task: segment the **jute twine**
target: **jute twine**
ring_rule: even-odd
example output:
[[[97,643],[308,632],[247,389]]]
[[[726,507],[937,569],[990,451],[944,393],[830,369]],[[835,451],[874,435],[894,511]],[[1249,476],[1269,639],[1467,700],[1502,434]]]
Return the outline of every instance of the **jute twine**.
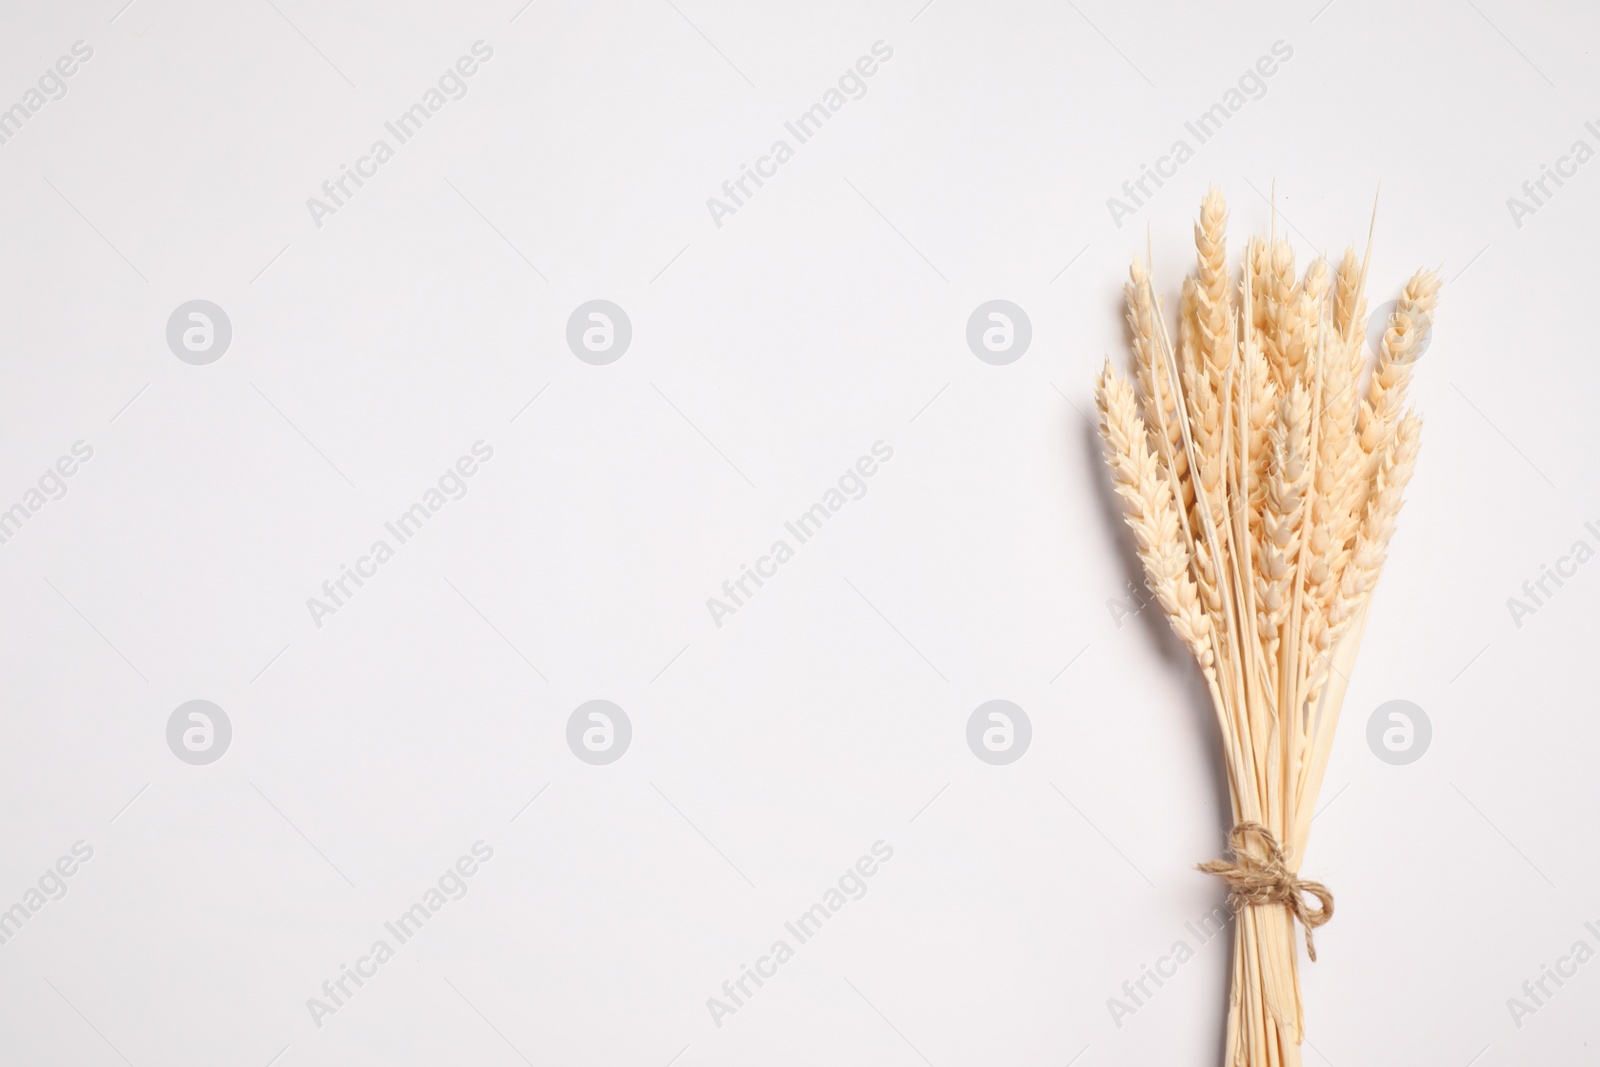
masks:
[[[1334,897],[1320,882],[1300,878],[1288,869],[1283,848],[1268,828],[1257,822],[1243,822],[1234,826],[1229,834],[1229,850],[1234,856],[1234,862],[1216,860],[1197,865],[1197,870],[1223,878],[1229,886],[1228,904],[1236,914],[1248,906],[1281,905],[1287,908],[1303,927],[1308,956],[1314,963],[1317,958],[1311,931],[1331,920],[1334,908]],[[1253,834],[1265,845],[1266,858],[1259,858],[1246,849],[1247,837]],[[1304,893],[1316,897],[1320,906],[1314,909],[1307,906]]]

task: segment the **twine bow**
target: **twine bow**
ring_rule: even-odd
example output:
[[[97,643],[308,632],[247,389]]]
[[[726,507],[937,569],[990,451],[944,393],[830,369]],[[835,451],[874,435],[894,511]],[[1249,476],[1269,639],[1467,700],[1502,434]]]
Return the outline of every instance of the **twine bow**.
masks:
[[[1319,882],[1300,878],[1288,869],[1284,850],[1270,830],[1258,822],[1243,822],[1234,826],[1229,834],[1229,850],[1234,856],[1234,862],[1215,860],[1197,865],[1197,870],[1223,878],[1229,886],[1228,904],[1236,914],[1248,906],[1282,904],[1303,927],[1308,954],[1313,963],[1317,959],[1311,931],[1331,920],[1334,907],[1333,894]],[[1267,853],[1264,860],[1245,849],[1247,835],[1256,835],[1263,843]],[[1303,894],[1316,897],[1320,906],[1314,909],[1308,907]]]

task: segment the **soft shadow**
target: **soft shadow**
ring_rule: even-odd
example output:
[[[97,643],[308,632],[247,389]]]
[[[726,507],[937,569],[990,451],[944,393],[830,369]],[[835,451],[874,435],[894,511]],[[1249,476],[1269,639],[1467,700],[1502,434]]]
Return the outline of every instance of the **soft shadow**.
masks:
[[[1164,612],[1145,585],[1143,568],[1125,522],[1122,502],[1116,495],[1102,457],[1103,445],[1097,429],[1079,420],[1087,446],[1085,450],[1091,483],[1095,485],[1100,517],[1109,540],[1116,546],[1120,583],[1132,582],[1149,601],[1132,622],[1124,618],[1124,626],[1134,625],[1161,658],[1163,670],[1183,677],[1194,733],[1210,754],[1217,805],[1222,819],[1219,823],[1219,843],[1231,827],[1231,802],[1228,795],[1223,751],[1209,691],[1191,654],[1173,632]]]
[[[1207,752],[1217,831],[1215,852],[1196,861],[1220,857],[1233,820],[1227,779],[1225,757],[1210,693],[1193,657],[1172,630],[1164,612],[1145,586],[1143,567],[1125,523],[1123,505],[1113,489],[1103,457],[1103,444],[1097,428],[1080,418],[1074,418],[1088,447],[1082,451],[1090,468],[1090,482],[1095,485],[1100,517],[1111,542],[1115,545],[1121,585],[1131,580],[1149,601],[1137,616],[1137,630],[1160,657],[1159,669],[1183,677],[1192,735]],[[1224,1016],[1215,1032],[1216,1062],[1221,1062],[1226,1052],[1226,1013],[1227,995],[1222,1000]],[[1231,988],[1232,948],[1222,973],[1225,987]],[[1221,904],[1226,895],[1219,880],[1213,902]],[[1230,947],[1234,936],[1229,932]]]

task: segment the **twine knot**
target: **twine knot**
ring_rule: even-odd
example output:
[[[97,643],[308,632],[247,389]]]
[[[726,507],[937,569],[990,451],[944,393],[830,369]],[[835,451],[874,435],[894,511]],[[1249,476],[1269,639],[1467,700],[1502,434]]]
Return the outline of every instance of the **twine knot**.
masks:
[[[1317,959],[1311,931],[1331,920],[1335,901],[1330,891],[1319,882],[1300,878],[1288,868],[1283,848],[1269,829],[1258,822],[1243,822],[1234,826],[1229,834],[1229,850],[1234,856],[1234,862],[1215,860],[1197,865],[1197,870],[1223,878],[1229,886],[1228,904],[1236,914],[1246,907],[1276,904],[1286,907],[1303,927],[1308,954],[1313,963]],[[1255,835],[1265,846],[1266,858],[1259,858],[1245,848],[1248,835]],[[1305,893],[1317,898],[1319,906],[1314,909],[1306,905]]]

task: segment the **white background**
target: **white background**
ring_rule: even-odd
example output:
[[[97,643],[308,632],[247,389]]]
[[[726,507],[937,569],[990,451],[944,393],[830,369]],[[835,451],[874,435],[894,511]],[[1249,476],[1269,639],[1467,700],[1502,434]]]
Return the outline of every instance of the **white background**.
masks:
[[[312,4],[301,0],[7,2],[0,40],[0,108],[15,102],[79,39],[94,56],[0,151],[0,509],[14,505],[78,439],[94,457],[0,549],[0,908],[12,905],[79,839],[95,854],[0,952],[0,1060],[13,1065],[521,1064],[1217,1064],[1227,989],[1228,940],[1213,941],[1119,1028],[1106,1004],[1222,898],[1191,866],[1221,851],[1226,809],[1212,720],[1192,671],[1157,618],[1113,621],[1130,560],[1086,419],[1103,358],[1126,359],[1119,284],[1149,235],[1169,302],[1192,258],[1191,223],[1208,184],[1228,193],[1236,238],[1268,227],[1271,189],[1302,262],[1361,240],[1381,184],[1371,303],[1389,299],[1417,265],[1440,267],[1446,289],[1413,396],[1427,419],[1421,460],[1370,620],[1305,866],[1339,901],[1305,974],[1310,1064],[1578,1063],[1594,1054],[1600,963],[1588,964],[1519,1029],[1505,1002],[1600,921],[1592,645],[1600,566],[1586,566],[1518,628],[1505,603],[1600,519],[1591,413],[1600,380],[1589,335],[1600,162],[1591,162],[1518,227],[1505,202],[1600,122],[1592,10],[1494,1],[1230,5],[1227,13],[1100,3],[622,3]],[[319,629],[305,604],[480,439],[495,453],[454,500]],[[895,452],[854,500],[719,629],[705,603],[881,439]],[[735,1015],[715,1025],[706,1004],[880,838],[894,859]],[[315,225],[305,204],[480,39],[494,58],[336,214]],[[744,207],[717,226],[705,204],[879,40],[894,56]],[[315,1024],[306,1004],[479,839],[494,858],[335,1014]],[[1294,54],[1216,136],[1119,229],[1105,205],[1281,39]],[[1027,709],[1034,741],[1014,765],[986,766],[965,745],[972,709],[1001,696]],[[589,767],[566,747],[567,716],[596,697],[626,708],[635,735],[618,763]],[[1367,716],[1398,697],[1426,709],[1435,738],[1420,762],[1390,767],[1366,747]],[[580,363],[563,339],[572,309],[595,297],[626,309],[634,341],[611,366]],[[994,297],[1026,309],[1034,341],[1017,363],[990,367],[966,347],[967,316]],[[235,735],[218,763],[191,767],[166,746],[168,715],[192,698],[224,707]],[[234,340],[212,365],[181,363],[164,339],[169,314],[196,297],[226,309]]]

